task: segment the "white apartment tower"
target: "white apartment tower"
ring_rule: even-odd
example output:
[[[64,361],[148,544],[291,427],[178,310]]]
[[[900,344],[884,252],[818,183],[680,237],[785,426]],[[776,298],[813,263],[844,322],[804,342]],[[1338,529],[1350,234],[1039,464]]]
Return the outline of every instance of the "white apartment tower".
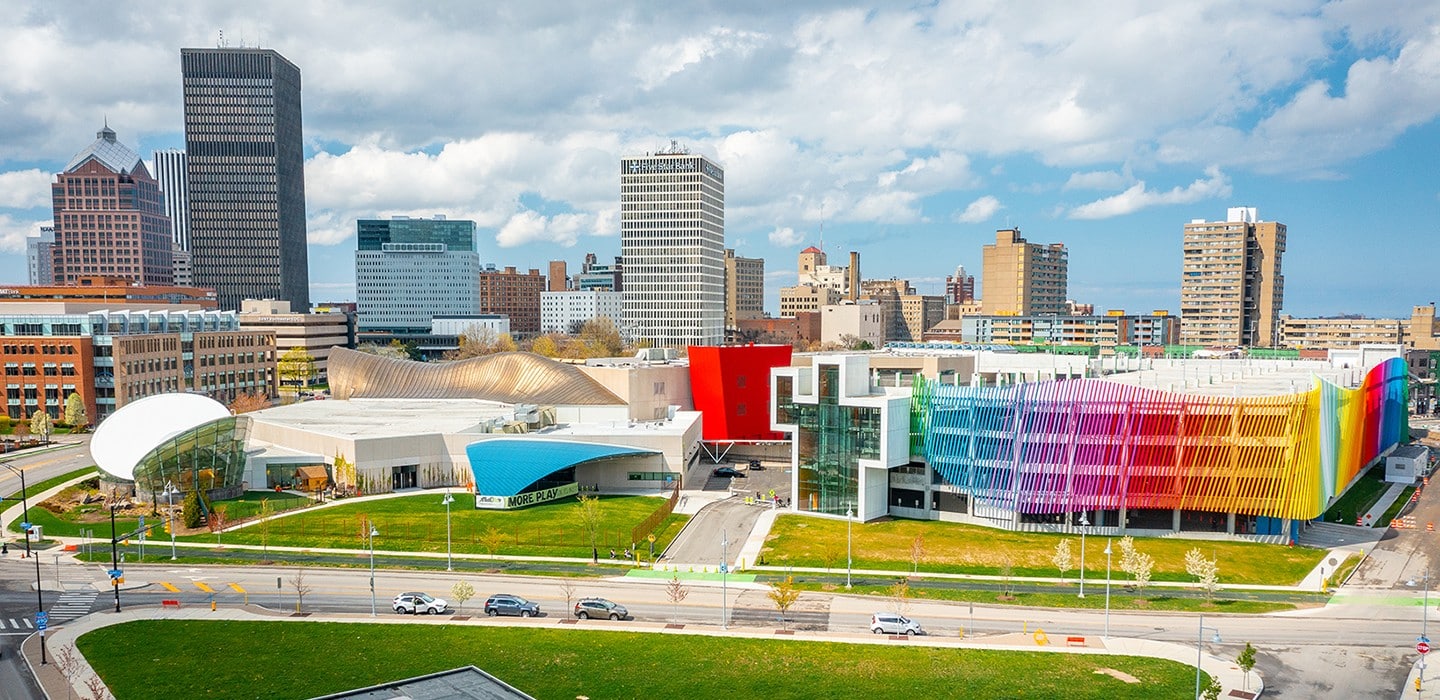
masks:
[[[648,340],[658,347],[722,344],[724,336],[725,292],[724,221],[724,171],[708,158],[692,153],[672,141],[669,149],[653,154],[621,158],[621,227],[624,280],[621,331],[628,341]]]

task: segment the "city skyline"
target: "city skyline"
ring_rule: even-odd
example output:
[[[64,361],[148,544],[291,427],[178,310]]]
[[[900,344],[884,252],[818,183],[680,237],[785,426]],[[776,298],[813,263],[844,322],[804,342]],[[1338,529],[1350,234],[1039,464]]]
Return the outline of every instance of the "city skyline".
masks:
[[[65,6],[31,2],[0,20],[0,44],[17,69],[0,78],[0,102],[13,107],[0,123],[0,280],[25,281],[24,239],[49,220],[49,184],[84,138],[106,119],[149,161],[155,149],[184,147],[180,48],[225,43],[274,49],[305,70],[305,166],[313,299],[352,299],[356,219],[439,215],[476,220],[481,261],[524,269],[620,253],[618,158],[662,150],[674,138],[727,171],[726,248],[766,261],[766,309],[778,310],[778,287],[795,284],[797,251],[820,243],[833,258],[860,250],[867,278],[908,277],[921,293],[938,294],[957,264],[980,276],[981,248],[1002,228],[1018,227],[1029,241],[1065,243],[1070,255],[1070,297],[1103,309],[1179,311],[1183,225],[1194,219],[1219,220],[1229,207],[1256,206],[1261,219],[1287,224],[1285,313],[1300,316],[1352,313],[1399,318],[1438,295],[1423,271],[1434,265],[1440,189],[1423,154],[1440,150],[1440,9],[1341,2],[1278,6],[1074,7],[1029,16],[1023,7],[980,10],[948,5],[893,11],[806,3],[780,8],[596,8],[582,4],[501,10],[442,4],[414,14],[393,3],[356,3],[342,17],[282,4],[258,8]],[[100,79],[82,66],[116,57],[121,68]],[[1397,250],[1417,259],[1398,271],[1388,259]]]

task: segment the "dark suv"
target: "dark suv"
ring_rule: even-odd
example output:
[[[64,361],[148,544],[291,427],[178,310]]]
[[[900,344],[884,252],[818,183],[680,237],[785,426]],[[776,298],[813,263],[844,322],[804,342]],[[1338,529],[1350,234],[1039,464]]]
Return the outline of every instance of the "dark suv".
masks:
[[[540,609],[538,605],[519,596],[506,594],[497,594],[489,597],[484,604],[484,610],[486,614],[491,616],[502,615],[516,615],[526,618],[540,615]]]
[[[574,613],[579,619],[598,618],[608,618],[612,620],[622,620],[628,617],[628,609],[604,598],[583,598],[575,603]]]

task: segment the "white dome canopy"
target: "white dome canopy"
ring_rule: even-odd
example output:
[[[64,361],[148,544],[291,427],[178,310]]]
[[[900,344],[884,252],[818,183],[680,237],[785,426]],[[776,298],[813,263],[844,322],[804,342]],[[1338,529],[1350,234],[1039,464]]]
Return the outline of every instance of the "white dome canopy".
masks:
[[[221,418],[229,417],[231,413],[225,405],[204,395],[185,393],[172,393],[146,397],[127,404],[105,419],[97,428],[90,443],[90,452],[97,466],[103,471],[117,478],[133,481],[136,464],[156,447],[175,435]]]

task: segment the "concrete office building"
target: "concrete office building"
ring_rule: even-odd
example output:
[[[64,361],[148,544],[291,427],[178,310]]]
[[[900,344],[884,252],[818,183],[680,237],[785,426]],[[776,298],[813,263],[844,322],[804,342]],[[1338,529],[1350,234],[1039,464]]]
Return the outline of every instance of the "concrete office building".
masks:
[[[725,249],[725,326],[727,330],[738,328],[738,321],[762,318],[764,314],[764,260],[760,258],[746,258],[736,256],[734,249]]]
[[[622,257],[616,256],[612,264],[599,264],[595,253],[587,253],[580,273],[575,276],[573,289],[585,291],[623,291],[623,272]]]
[[[145,305],[165,304],[174,305],[185,305],[190,308],[215,309],[217,305],[213,290],[189,287],[137,285],[127,278],[95,275],[80,277],[73,285],[41,286],[17,286],[0,290],[0,310],[13,303],[64,301],[126,306],[138,304]]]
[[[1399,345],[1405,342],[1407,321],[1398,319],[1342,318],[1299,318],[1283,315],[1280,319],[1280,347],[1301,349],[1341,348],[1376,344],[1389,345]]]
[[[529,338],[541,332],[541,296],[545,291],[546,279],[537,268],[522,274],[513,265],[500,270],[493,264],[487,264],[478,276],[478,302],[480,314],[502,314],[509,318],[512,335],[518,339]]]
[[[596,318],[607,318],[619,329],[623,305],[623,294],[619,292],[603,291],[576,291],[549,291],[541,294],[541,333],[549,333],[569,335],[577,334],[585,323]]]
[[[53,226],[41,226],[37,236],[26,237],[27,276],[29,285],[41,285],[46,286],[54,284],[54,252],[55,234]]]
[[[780,316],[785,317],[792,317],[802,313],[818,313],[822,307],[837,304],[845,297],[830,287],[806,284],[789,287],[785,287],[780,290]]]
[[[159,187],[136,152],[116,139],[116,132],[106,126],[97,132],[95,141],[75,155],[51,185],[54,221],[54,282],[74,285],[80,277],[98,275],[123,277],[143,285],[172,285],[173,277],[169,223],[165,216]]]
[[[1145,315],[1128,315],[1118,309],[1103,316],[1050,316],[968,315],[960,319],[961,329],[960,342],[984,344],[1045,345],[1088,345],[1110,348],[1120,345],[1146,346],[1175,344],[1179,336],[1179,319],[1164,313]]]
[[[551,260],[549,264],[547,284],[546,291],[554,292],[567,291],[570,287],[570,282],[567,271],[567,265],[565,261],[561,260]]]
[[[625,276],[622,332],[628,341],[648,340],[658,347],[681,347],[691,345],[718,345],[723,341],[725,321],[724,240],[724,170],[706,157],[692,154],[673,143],[667,151],[621,159],[621,242]]]
[[[821,343],[845,345],[852,337],[855,341],[868,343],[875,348],[883,346],[885,342],[886,321],[883,307],[874,301],[864,300],[856,303],[849,302],[825,306],[820,309],[821,321]]]
[[[1182,344],[1216,346],[1272,347],[1278,344],[1284,283],[1281,267],[1287,233],[1285,224],[1260,221],[1255,207],[1233,207],[1228,209],[1226,221],[1212,222],[1196,219],[1185,225],[1183,231],[1183,263],[1181,287]]]
[[[284,299],[295,309],[309,309],[300,70],[274,50],[244,48],[182,49],[187,170],[190,210],[189,249],[193,254],[194,283],[215,289],[222,309],[237,310],[243,299]]]
[[[355,347],[355,338],[346,314],[340,312],[324,313],[293,312],[287,300],[244,300],[238,318],[242,329],[274,334],[276,358],[283,358],[286,353],[297,348],[313,358],[315,374],[311,381],[324,382],[328,379],[328,358],[333,347]]]
[[[156,150],[153,155],[155,173],[162,195],[166,214],[170,221],[172,242],[172,259],[174,274],[174,284],[178,286],[189,286],[193,284],[193,259],[190,253],[189,219],[188,166],[185,151],[177,149]]]
[[[983,287],[981,291],[982,313],[1028,315],[1068,314],[1068,252],[1062,243],[1042,244],[1028,242],[1017,228],[997,231],[995,244],[983,246]]]
[[[432,219],[393,218],[386,220],[373,219],[357,221],[358,245],[356,260],[357,325],[361,333],[425,334],[430,330],[432,317],[438,315],[469,315],[481,313],[476,284],[480,271],[479,257],[475,250],[475,222],[466,220],[450,220],[438,216]]]
[[[1440,351],[1440,321],[1436,317],[1436,308],[1433,303],[1426,305],[1417,305],[1412,308],[1412,314],[1407,326],[1407,345],[1414,349]]]
[[[945,283],[945,301],[947,305],[956,305],[973,303],[975,299],[975,276],[966,274],[965,266],[957,266],[955,274],[947,277]]]

